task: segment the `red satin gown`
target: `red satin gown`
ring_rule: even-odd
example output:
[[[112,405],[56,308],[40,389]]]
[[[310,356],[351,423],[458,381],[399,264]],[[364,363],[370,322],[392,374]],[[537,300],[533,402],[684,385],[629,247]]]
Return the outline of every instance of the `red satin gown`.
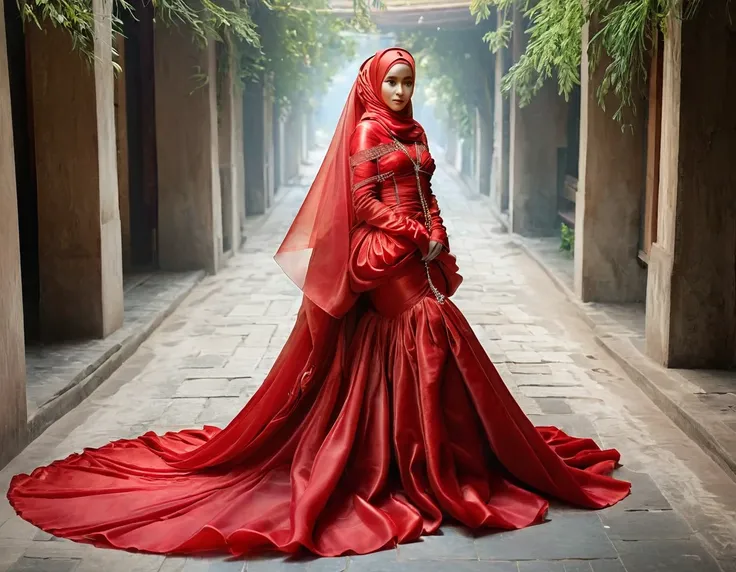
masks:
[[[292,553],[303,548],[323,556],[366,553],[413,540],[437,530],[445,516],[474,528],[515,529],[542,522],[551,496],[581,507],[603,508],[627,496],[630,484],[606,476],[620,460],[616,450],[600,450],[592,440],[570,437],[554,427],[534,427],[516,403],[459,310],[445,295],[451,295],[461,282],[430,184],[434,163],[424,144],[399,145],[374,121],[359,123],[351,143],[355,213],[360,221],[351,234],[351,285],[364,294],[347,316],[315,331],[314,308],[306,299],[291,336],[260,390],[225,429],[209,427],[158,436],[152,433],[77,454],[13,480],[8,497],[22,517],[55,535],[98,545],[168,554],[218,550],[240,555],[271,549]],[[444,244],[443,254],[426,268],[420,258],[431,238]],[[431,217],[431,234],[426,230],[417,177]]]

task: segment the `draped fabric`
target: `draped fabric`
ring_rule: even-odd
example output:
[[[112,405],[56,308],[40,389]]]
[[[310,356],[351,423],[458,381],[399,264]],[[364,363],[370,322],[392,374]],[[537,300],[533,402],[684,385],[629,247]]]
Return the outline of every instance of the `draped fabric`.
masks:
[[[371,552],[435,532],[446,517],[474,528],[515,529],[544,521],[550,497],[593,510],[614,504],[629,494],[630,484],[607,476],[620,461],[617,450],[601,450],[591,439],[571,437],[555,427],[534,427],[512,396],[457,306],[430,289],[430,283],[449,298],[462,282],[430,180],[436,166],[422,136],[403,146],[397,146],[394,133],[374,117],[367,117],[354,128],[344,148],[352,231],[346,237],[342,283],[331,274],[328,291],[316,292],[320,282],[309,280],[315,255],[326,247],[316,242],[304,285],[304,301],[293,331],[262,386],[226,428],[207,427],[159,435],[151,433],[81,452],[12,479],[8,497],[20,516],[56,536],[101,546],[168,554],[227,551],[238,556],[271,549],[291,553],[303,549],[325,556]],[[440,256],[426,267],[421,259],[431,239],[445,245]],[[431,208],[431,229],[422,227],[422,197]]]
[[[351,172],[349,164],[351,136],[362,118],[378,120],[397,137],[408,142],[417,141],[424,137],[424,129],[412,117],[410,105],[401,113],[394,112],[384,105],[381,98],[381,84],[386,73],[397,63],[406,63],[415,69],[413,57],[405,50],[393,48],[380,51],[362,64],[358,77],[350,92],[324,160],[296,217],[274,258],[284,271],[314,304],[336,319],[342,317],[354,303],[356,298],[347,281],[348,249],[350,233],[356,221],[353,210],[351,188]]]

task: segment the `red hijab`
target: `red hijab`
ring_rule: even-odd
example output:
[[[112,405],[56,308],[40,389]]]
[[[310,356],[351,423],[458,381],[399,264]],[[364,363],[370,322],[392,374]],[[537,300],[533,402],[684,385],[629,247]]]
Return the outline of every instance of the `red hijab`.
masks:
[[[405,50],[393,48],[379,52],[362,65],[356,84],[358,97],[362,102],[366,110],[360,120],[370,119],[379,122],[396,137],[407,142],[421,141],[425,132],[420,124],[413,119],[413,111],[411,102],[400,112],[393,111],[384,103],[382,95],[382,85],[386,76],[393,66],[400,64],[408,65],[416,77],[415,61],[411,54]]]
[[[411,104],[401,113],[393,111],[383,102],[381,87],[386,74],[396,63],[405,63],[416,73],[414,57],[402,48],[391,48],[378,52],[361,65],[359,74],[353,86],[320,169],[301,207],[275,256],[276,261],[290,278],[316,306],[334,318],[341,318],[352,306],[357,296],[351,291],[348,280],[348,265],[350,242],[350,232],[355,222],[352,203],[351,176],[349,161],[350,140],[357,124],[364,119],[380,122],[391,134],[406,142],[423,141],[424,129],[413,119]]]

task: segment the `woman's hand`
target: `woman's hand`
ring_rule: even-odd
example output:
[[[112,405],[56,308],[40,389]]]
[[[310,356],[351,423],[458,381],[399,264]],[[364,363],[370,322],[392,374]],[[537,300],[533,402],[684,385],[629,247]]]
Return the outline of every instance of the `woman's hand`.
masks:
[[[429,250],[427,255],[423,257],[422,261],[429,262],[435,259],[441,252],[443,247],[441,243],[437,241],[431,240],[429,244]]]

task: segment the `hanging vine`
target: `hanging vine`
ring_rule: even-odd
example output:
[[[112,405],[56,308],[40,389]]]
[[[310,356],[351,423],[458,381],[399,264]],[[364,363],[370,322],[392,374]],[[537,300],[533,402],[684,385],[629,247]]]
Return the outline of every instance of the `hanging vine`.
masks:
[[[269,3],[263,2],[253,3],[252,14],[262,41],[258,46],[240,41],[238,52],[241,62],[241,74],[244,81],[262,82],[267,77],[274,95],[283,109],[287,108],[297,99],[306,101],[312,95],[326,86],[333,72],[337,71],[339,58],[350,57],[354,50],[354,44],[346,32],[354,27],[354,22],[334,17],[329,8],[329,0],[273,0]]]
[[[168,25],[183,25],[190,29],[196,40],[205,43],[211,39],[222,41],[224,30],[230,30],[233,36],[256,47],[261,42],[247,5],[236,0],[156,0],[151,0],[156,17]],[[73,46],[86,57],[91,60],[95,57],[94,49],[95,17],[91,0],[17,0],[22,18],[26,22],[40,27],[46,23],[65,30],[69,33]],[[126,12],[134,14],[134,7],[126,0],[113,0],[112,11],[112,26],[115,33],[122,34],[122,15]]]
[[[495,13],[501,14],[501,22],[497,29],[486,34],[484,39],[493,53],[509,46],[512,37],[514,9],[518,10],[529,24],[525,31],[528,41],[524,52],[505,77],[502,88],[507,93],[513,88],[518,96],[520,105],[526,105],[549,79],[556,78],[559,93],[567,98],[575,85],[580,83],[580,67],[583,48],[587,49],[591,68],[598,67],[604,54],[608,57],[602,81],[597,88],[597,98],[602,106],[610,93],[614,94],[620,104],[613,116],[621,122],[625,108],[634,108],[636,85],[643,85],[647,78],[647,55],[659,31],[666,33],[666,21],[673,15],[692,18],[702,0],[623,0],[619,2],[606,0],[471,0],[471,10],[479,24]],[[582,47],[582,27],[589,22],[595,22],[597,31],[591,38],[588,46]]]
[[[482,66],[491,66],[490,57],[483,63],[482,42],[482,34],[464,30],[458,31],[446,30],[436,31],[432,30],[403,35],[399,42],[415,55],[421,79],[419,85],[424,91],[428,101],[434,103],[435,109],[442,115],[439,119],[452,126],[461,137],[469,137],[473,134],[475,122],[475,109],[490,106],[490,101],[484,100],[491,95],[485,84],[489,75],[478,72],[479,59]]]
[[[371,8],[381,7],[380,0],[353,0],[354,16],[350,19],[340,19],[334,16],[327,0],[151,0],[155,17],[164,24],[181,26],[190,30],[195,41],[205,44],[210,41],[224,42],[235,58],[241,79],[245,81],[262,81],[268,76],[277,97],[286,104],[297,94],[304,97],[327,84],[338,58],[351,54],[353,44],[344,32],[348,30],[366,30],[371,28],[369,13]],[[17,0],[24,22],[39,26],[49,24],[68,31],[75,49],[91,61],[95,56],[95,16],[91,0]],[[123,34],[122,19],[125,12],[135,15],[134,7],[126,0],[113,0],[112,25],[114,34]]]

